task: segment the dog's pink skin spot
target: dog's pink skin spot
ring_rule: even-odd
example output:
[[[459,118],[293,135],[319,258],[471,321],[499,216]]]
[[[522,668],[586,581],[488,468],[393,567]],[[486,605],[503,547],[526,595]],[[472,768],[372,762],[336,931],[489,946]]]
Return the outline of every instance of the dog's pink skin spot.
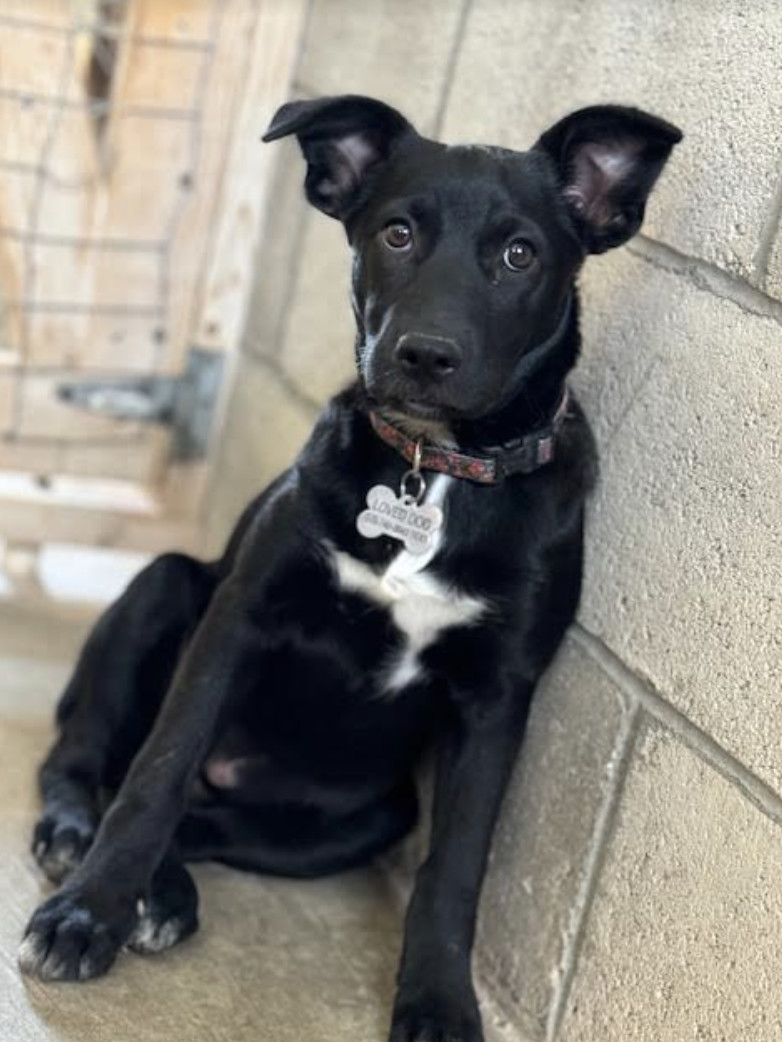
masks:
[[[239,781],[239,773],[238,768],[240,761],[216,758],[207,761],[205,771],[208,782],[215,788],[237,788]]]

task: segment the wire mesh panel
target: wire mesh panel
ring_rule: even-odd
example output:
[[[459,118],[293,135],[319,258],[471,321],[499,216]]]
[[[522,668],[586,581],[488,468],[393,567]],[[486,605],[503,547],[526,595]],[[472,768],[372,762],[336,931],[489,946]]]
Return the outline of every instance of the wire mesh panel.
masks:
[[[180,225],[196,194],[205,100],[224,6],[217,0],[172,3],[134,0],[85,0],[75,3],[35,0],[0,7],[0,296],[1,304],[0,381],[1,467],[75,473],[103,473],[145,480],[160,462],[159,453],[149,451],[161,432],[74,411],[60,401],[55,388],[74,372],[155,372],[180,365],[183,298],[196,275],[192,263],[172,272]],[[106,460],[107,443],[123,443],[130,451]]]
[[[7,475],[23,473],[39,484],[37,493],[62,477],[137,482],[151,493],[172,482],[169,430],[79,410],[58,391],[73,380],[147,378],[181,373],[193,342],[224,353],[235,348],[249,282],[246,274],[256,238],[265,175],[259,137],[273,109],[285,96],[307,0],[0,0],[0,536],[21,517],[9,504],[21,486]],[[175,479],[183,503],[183,477]]]

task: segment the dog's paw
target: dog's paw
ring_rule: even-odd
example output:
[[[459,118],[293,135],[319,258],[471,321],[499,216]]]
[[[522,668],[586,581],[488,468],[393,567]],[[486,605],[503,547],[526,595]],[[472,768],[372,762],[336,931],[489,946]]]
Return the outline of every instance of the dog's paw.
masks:
[[[145,954],[161,952],[186,939],[198,929],[198,893],[192,877],[183,864],[167,857],[159,866],[154,876],[146,898],[137,902],[138,919],[126,946],[136,952]]]
[[[77,893],[62,892],[55,895],[38,908],[29,923],[19,949],[19,966],[23,973],[48,981],[82,981],[104,974],[110,967],[133,926],[134,916],[125,914],[110,919],[98,913],[85,897]]]
[[[420,997],[410,1002],[398,1001],[394,1014],[389,1042],[484,1042],[480,1016],[471,988],[467,987],[467,996],[434,994]]]
[[[37,823],[34,830],[32,845],[32,853],[41,869],[50,881],[58,885],[80,864],[92,843],[97,825],[85,817],[64,814],[60,815],[44,814]]]
[[[198,927],[197,913],[189,909],[176,912],[167,912],[159,906],[149,902],[139,901],[139,919],[125,946],[138,954],[154,954],[170,948],[184,940],[197,931]]]

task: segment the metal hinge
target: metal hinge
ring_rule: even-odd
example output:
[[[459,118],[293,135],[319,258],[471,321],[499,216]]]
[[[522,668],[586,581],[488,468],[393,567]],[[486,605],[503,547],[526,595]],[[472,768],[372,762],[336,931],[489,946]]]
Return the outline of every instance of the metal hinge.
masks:
[[[171,458],[176,461],[196,461],[206,456],[211,425],[222,374],[224,356],[220,353],[192,347],[188,353],[185,371],[178,377],[164,375],[110,380],[93,380],[62,383],[57,386],[58,397],[69,404],[87,411],[123,420],[172,426]]]

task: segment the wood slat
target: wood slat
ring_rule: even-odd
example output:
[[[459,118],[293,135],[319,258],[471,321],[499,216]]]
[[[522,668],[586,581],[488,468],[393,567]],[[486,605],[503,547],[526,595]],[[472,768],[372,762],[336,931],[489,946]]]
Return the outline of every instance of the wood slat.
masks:
[[[163,2],[157,0],[154,25],[142,20],[133,30],[143,38],[153,38],[165,41],[171,45],[182,44],[201,47],[210,43],[213,9],[210,0],[178,0]],[[217,0],[227,8],[231,8],[236,0]]]
[[[13,27],[15,32],[19,24],[38,27],[38,31],[55,31],[66,29],[71,25],[73,12],[68,0],[24,0],[3,0],[0,9],[0,28]]]
[[[0,368],[0,434],[8,433],[12,428],[14,419],[14,402],[15,380],[10,374],[4,373]]]
[[[235,350],[244,328],[252,283],[256,275],[254,267],[275,152],[259,141],[276,109],[287,97],[287,87],[306,10],[306,0],[289,0],[284,5],[272,0],[261,0],[250,50],[255,59],[249,64],[249,74],[243,87],[233,137],[233,145],[223,185],[223,195],[214,238],[198,299],[203,304],[193,335],[198,344],[228,351]]]
[[[173,283],[169,309],[170,344],[174,351],[192,341],[194,313],[200,306],[200,286],[205,265],[214,248],[215,227],[223,207],[228,205],[225,188],[231,156],[231,143],[238,126],[238,115],[249,85],[250,70],[255,63],[265,61],[265,53],[252,50],[259,9],[259,0],[233,0],[230,6],[224,6],[220,19],[214,24],[216,49],[212,57],[204,63],[204,79],[198,138],[192,173],[196,190],[191,194],[174,230],[171,245],[171,263],[178,276]]]
[[[248,49],[247,71],[238,93],[231,152],[225,164],[213,226],[213,237],[204,253],[206,260],[195,295],[186,339],[226,354],[225,376],[212,427],[213,437],[221,429],[236,358],[244,328],[252,282],[257,276],[254,266],[271,176],[272,150],[264,147],[259,140],[277,107],[289,97],[290,82],[307,10],[306,0],[288,0],[284,5],[272,0],[257,0],[252,6],[256,14],[253,31],[247,33]],[[194,515],[203,516],[209,468],[203,465],[197,469],[169,468],[163,491],[164,502],[172,504],[181,500],[191,504]],[[223,62],[229,61],[234,49],[224,40],[219,51]]]
[[[111,465],[112,479],[142,483],[149,490],[153,488],[150,470],[150,459],[155,457],[157,439],[167,440],[167,431],[150,428],[141,436],[143,440],[126,447],[124,451],[116,444],[80,442],[76,444],[46,440],[8,441],[0,438],[0,470],[33,474],[47,482],[51,476],[65,475],[74,477],[105,478],[107,471],[107,463]]]
[[[28,315],[33,347],[28,359],[30,366],[36,368],[56,366],[61,369],[70,369],[76,379],[86,370],[115,373],[147,373],[158,369],[157,361],[162,345],[158,342],[161,319],[154,315],[94,314],[49,313],[44,312]]]
[[[119,105],[118,114],[125,108],[142,107],[151,110],[185,111],[194,108],[198,101],[198,92],[204,64],[204,51],[199,49],[179,49],[159,43],[142,41],[132,43],[132,56],[127,65],[127,73],[122,86],[121,98],[114,98],[114,104]],[[165,31],[161,19],[168,5],[158,5],[153,18],[148,11],[141,11],[135,26],[137,32],[149,35],[152,40],[165,39]]]
[[[35,0],[13,13],[14,25],[4,25],[0,20],[0,88],[36,95],[55,97],[61,92],[61,74],[68,49],[71,43],[61,16],[66,5],[55,1]],[[4,3],[0,8],[0,16],[11,15]],[[45,31],[47,27],[58,30],[53,32]]]
[[[100,546],[121,546],[151,552],[161,552],[175,547],[185,551],[197,549],[199,543],[199,528],[191,519],[168,515],[161,511],[147,514],[120,509],[117,504],[127,502],[126,497],[110,485],[104,507],[92,506],[75,507],[59,494],[56,487],[37,499],[0,495],[2,503],[2,534],[9,542],[24,541],[29,543],[68,542]],[[138,485],[139,494],[148,494],[148,489]]]
[[[31,303],[51,307],[59,305],[97,305],[105,309],[155,306],[159,299],[160,271],[161,259],[159,251],[152,249],[104,249],[99,246],[60,244],[54,245],[38,242],[31,246],[30,255],[38,273],[32,293],[28,298]],[[91,351],[91,345],[87,344],[84,351]]]

